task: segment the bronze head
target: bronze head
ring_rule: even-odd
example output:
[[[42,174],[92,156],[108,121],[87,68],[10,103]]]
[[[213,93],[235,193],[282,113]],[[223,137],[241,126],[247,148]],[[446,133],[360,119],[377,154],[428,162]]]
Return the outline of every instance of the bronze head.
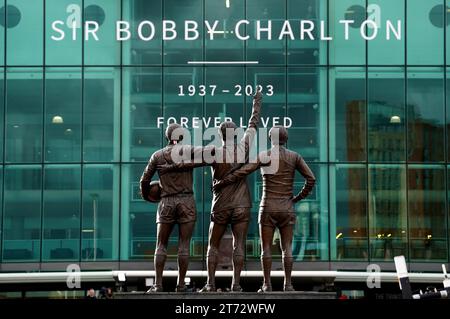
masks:
[[[287,142],[288,138],[288,134],[287,129],[283,126],[275,126],[270,129],[269,134],[269,140],[270,138],[272,144],[275,145],[285,145]]]
[[[174,144],[177,142],[179,142],[183,140],[183,138],[184,128],[180,125],[176,123],[170,123],[166,129],[165,133],[166,139],[167,139],[169,143]]]
[[[227,140],[227,134],[232,133],[234,138],[236,133],[235,130],[237,129],[237,125],[234,122],[230,121],[224,121],[226,122],[222,122],[219,127],[219,131],[223,141],[226,142]],[[231,130],[232,128],[232,131]],[[234,140],[235,142],[235,139]]]

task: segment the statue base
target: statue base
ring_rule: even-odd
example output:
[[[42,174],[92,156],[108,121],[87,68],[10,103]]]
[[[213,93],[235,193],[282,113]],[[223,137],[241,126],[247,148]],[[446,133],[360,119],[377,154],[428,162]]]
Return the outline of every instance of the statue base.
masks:
[[[220,292],[200,293],[196,292],[186,293],[166,292],[150,293],[147,294],[143,292],[118,292],[114,294],[114,299],[189,299],[238,299],[242,300],[249,299],[336,299],[337,295],[335,292],[322,292],[306,291],[284,292],[268,292],[264,293],[250,292]]]

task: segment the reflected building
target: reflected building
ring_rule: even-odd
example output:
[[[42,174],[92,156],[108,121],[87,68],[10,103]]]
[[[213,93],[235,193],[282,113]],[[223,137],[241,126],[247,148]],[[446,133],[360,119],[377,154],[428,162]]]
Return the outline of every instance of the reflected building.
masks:
[[[289,148],[301,153],[317,177],[317,184],[311,196],[296,206],[298,217],[294,239],[295,269],[365,269],[369,263],[392,262],[393,255],[404,254],[409,262],[423,270],[430,270],[449,260],[448,205],[449,124],[447,71],[449,32],[444,29],[447,11],[440,0],[401,0],[285,0],[281,1],[265,0],[230,1],[230,6],[225,8],[225,1],[129,0],[0,0],[0,49],[0,193],[1,209],[0,270],[58,270],[71,263],[80,263],[83,269],[151,269],[156,237],[155,216],[157,207],[140,199],[138,181],[150,155],[165,144],[164,127],[158,127],[158,118],[229,117],[247,120],[251,98],[238,88],[248,85],[273,86],[274,95],[264,97],[263,117],[291,117],[293,126],[289,129]],[[273,20],[273,34],[278,34],[284,20],[294,24],[301,20],[325,21],[334,41],[304,40],[238,40],[229,32],[238,20],[252,21],[247,32],[254,32],[255,20]],[[200,39],[164,41],[159,33],[154,40],[146,42],[134,37],[121,43],[115,40],[115,20],[129,20],[133,31],[141,20],[161,22],[163,17],[182,26],[185,19],[199,22]],[[194,174],[194,190],[199,216],[191,245],[192,269],[204,269],[211,198],[211,173],[209,168],[198,168]],[[363,41],[357,22],[349,31],[349,41],[341,37],[342,19],[361,21],[381,9],[381,27],[388,20],[402,20],[404,33],[401,41],[388,41],[380,37],[373,41]],[[248,177],[253,201],[252,217],[246,247],[246,269],[261,269],[257,213],[261,192],[261,176],[255,173]],[[78,40],[51,41],[51,21],[93,20],[99,23],[99,41],[81,42],[82,27],[77,29]],[[258,61],[258,65],[190,65],[187,61]],[[219,20],[219,28],[224,31],[211,41],[202,24],[204,20]],[[224,242],[222,268],[230,267],[230,240]],[[168,268],[176,266],[176,241],[170,242]],[[190,129],[194,139],[204,144],[198,131]],[[297,175],[295,187],[298,191],[304,181]],[[203,96],[197,93],[202,84],[208,89]],[[198,90],[196,94],[188,94],[191,84]],[[209,85],[218,86],[213,95]],[[185,96],[180,96],[180,86],[184,88]]]

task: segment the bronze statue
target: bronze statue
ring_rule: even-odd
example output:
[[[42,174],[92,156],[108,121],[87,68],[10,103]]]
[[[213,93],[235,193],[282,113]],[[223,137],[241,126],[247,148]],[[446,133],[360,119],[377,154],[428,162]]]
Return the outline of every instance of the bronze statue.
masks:
[[[178,224],[179,230],[178,263],[178,269],[179,271],[176,292],[183,292],[187,291],[185,284],[185,277],[188,267],[190,251],[190,243],[196,219],[196,210],[195,201],[193,195],[193,169],[187,169],[175,172],[162,172],[160,168],[165,165],[173,164],[171,157],[171,151],[182,139],[183,135],[178,133],[184,131],[179,124],[170,124],[167,128],[165,133],[168,141],[168,145],[162,149],[155,152],[151,157],[141,177],[140,182],[141,195],[143,199],[153,202],[158,201],[160,196],[156,219],[157,227],[157,239],[156,248],[154,256],[154,266],[156,273],[155,284],[146,292],[163,292],[162,277],[167,254],[167,248],[170,235],[175,225]],[[152,178],[157,171],[160,177],[160,191],[157,182],[151,182]],[[178,134],[174,134],[176,130]]]
[[[259,292],[267,292],[272,290],[270,275],[272,265],[271,248],[275,228],[279,229],[281,240],[282,261],[285,274],[284,283],[284,291],[294,291],[291,279],[291,275],[293,263],[292,249],[293,233],[296,217],[294,207],[295,203],[307,197],[315,185],[315,176],[300,155],[285,148],[288,137],[287,128],[275,126],[268,132],[272,143],[271,150],[259,153],[257,163],[249,163],[231,173],[213,186],[215,192],[234,184],[260,167],[263,180],[263,193],[260,205],[259,218],[259,223],[261,242],[261,262],[264,275],[264,282]],[[296,169],[305,179],[304,186],[298,195],[293,196],[293,187]],[[269,166],[273,160],[278,160],[278,169],[274,172],[270,172],[264,168]]]
[[[250,219],[251,201],[249,189],[246,179],[243,177],[217,190],[213,190],[213,194],[208,242],[207,261],[208,276],[206,285],[199,292],[216,292],[215,275],[219,257],[219,245],[228,225],[230,223],[233,237],[233,274],[231,291],[237,292],[242,291],[240,284],[240,275],[244,264],[245,250],[245,243]],[[196,156],[198,151],[206,152],[214,156],[211,161],[207,161],[202,157],[200,162],[180,163],[172,165],[166,165],[162,170],[167,171],[180,171],[206,165],[210,165],[212,170],[213,184],[223,179],[230,173],[239,168],[248,161],[249,150],[255,136],[260,119],[262,96],[262,92],[257,92],[253,98],[253,107],[248,126],[240,142],[236,141],[236,124],[230,121],[226,121],[220,124],[219,131],[222,138],[222,147],[216,147],[212,146],[194,150],[191,155]],[[239,158],[243,153],[245,157],[240,162]]]

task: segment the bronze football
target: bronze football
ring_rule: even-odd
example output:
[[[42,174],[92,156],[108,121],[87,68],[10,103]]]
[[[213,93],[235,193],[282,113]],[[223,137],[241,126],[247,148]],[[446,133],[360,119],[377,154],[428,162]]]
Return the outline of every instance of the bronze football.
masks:
[[[161,186],[159,181],[153,181],[150,183],[150,187],[147,199],[149,200],[147,201],[153,202],[155,203],[160,201],[161,199]]]

